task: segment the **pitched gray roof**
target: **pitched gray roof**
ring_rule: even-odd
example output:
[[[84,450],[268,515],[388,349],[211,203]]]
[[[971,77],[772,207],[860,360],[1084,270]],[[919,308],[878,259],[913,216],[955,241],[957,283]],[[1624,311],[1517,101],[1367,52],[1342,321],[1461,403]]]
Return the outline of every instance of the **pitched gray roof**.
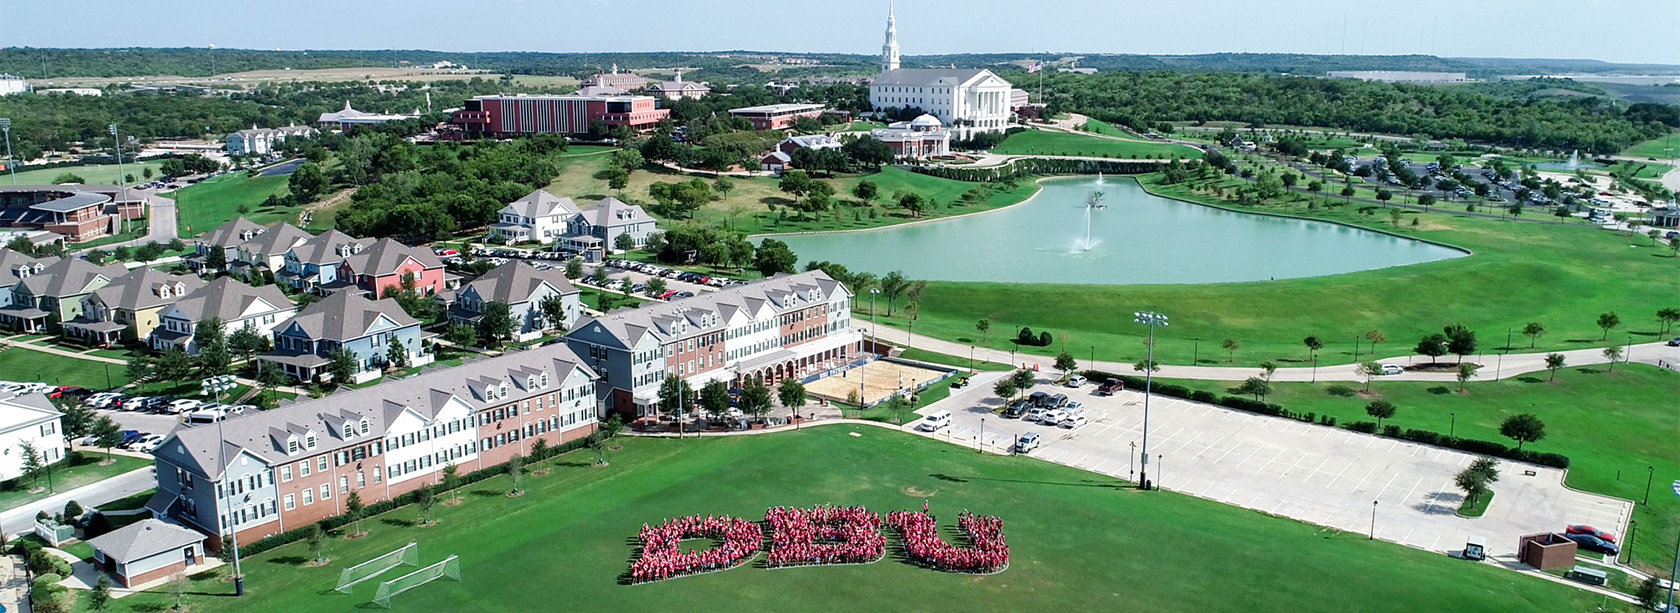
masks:
[[[544,190],[538,189],[508,204],[502,211],[511,210],[512,214],[532,218],[557,214],[575,214],[580,210],[570,198],[557,197]]]
[[[412,258],[428,269],[444,267],[442,263],[429,249],[412,247],[389,238],[381,238],[357,254],[347,257],[344,262],[357,274],[380,276],[394,274],[407,259]]]
[[[981,74],[989,71],[982,69],[968,69],[900,69],[884,72],[877,76],[871,84],[876,85],[911,86],[925,86],[939,84],[964,83]]]
[[[88,543],[117,562],[128,562],[203,542],[206,536],[200,532],[155,519],[145,519],[109,533],[90,539]]]
[[[293,248],[291,252],[298,261],[311,264],[323,264],[340,262],[347,256],[339,254],[339,248],[345,246],[356,246],[365,247],[373,241],[365,239],[357,239],[334,229],[311,238]]]
[[[741,310],[753,313],[767,306],[777,314],[809,306],[813,302],[804,295],[815,289],[818,300],[826,302],[835,292],[849,293],[845,287],[820,270],[815,270],[792,275],[781,275],[748,284],[732,286],[715,292],[707,292],[685,299],[645,304],[637,308],[619,309],[598,317],[586,318],[572,328],[574,334],[587,329],[597,323],[625,347],[635,346],[645,334],[653,333],[662,341],[722,331],[734,313]],[[798,294],[797,299],[789,300],[792,294]]]
[[[183,317],[195,322],[205,321],[212,317],[221,318],[224,322],[236,319],[249,308],[254,301],[260,299],[281,310],[295,306],[276,286],[268,285],[253,287],[228,277],[220,277],[210,282],[173,305]]]
[[[200,244],[215,246],[226,248],[238,245],[265,231],[265,228],[242,217],[238,217],[202,235],[196,242]]]
[[[265,258],[285,253],[300,243],[310,239],[313,235],[288,223],[281,222],[270,226],[261,234],[239,245],[239,248]]]
[[[418,325],[419,321],[406,314],[394,300],[388,299],[375,301],[366,299],[355,292],[335,292],[322,300],[304,307],[291,321],[288,326],[295,324],[311,339],[342,341],[364,336],[371,325],[381,316],[389,318],[399,327]]]
[[[607,227],[613,227],[643,222],[653,221],[640,206],[627,204],[615,198],[607,197],[597,203],[595,207],[582,213],[585,220],[594,226]]]
[[[32,296],[43,296],[66,297],[87,293],[89,285],[94,283],[98,278],[103,277],[108,281],[127,273],[127,269],[121,265],[99,266],[78,258],[62,259],[46,267],[40,272],[22,280],[19,284],[27,289]]]
[[[580,292],[565,277],[564,272],[556,269],[540,270],[519,260],[513,260],[491,270],[466,285],[463,291],[470,288],[481,301],[514,304],[527,301],[535,290],[546,282],[562,295]]]
[[[9,286],[18,282],[21,278],[16,274],[20,267],[28,266],[32,274],[37,263],[44,268],[58,262],[61,258],[54,256],[50,256],[42,258],[37,258],[0,246],[0,270],[4,273],[0,275],[0,286]]]
[[[27,395],[6,397],[0,394],[0,432],[6,432],[59,418],[63,415],[42,392]]]
[[[218,427],[200,427],[177,430],[159,447],[159,456],[210,478],[218,478],[226,464],[243,449],[273,464],[287,458],[286,434],[314,431],[319,445],[311,454],[319,454],[381,438],[392,420],[409,408],[431,420],[453,397],[475,410],[509,404],[552,391],[576,370],[593,379],[597,375],[562,343],[490,358],[468,361],[458,367],[429,369],[415,376],[360,389],[345,389],[325,397],[281,406],[273,410],[249,412],[221,423],[224,438],[218,439]],[[509,396],[488,402],[480,394],[485,380],[508,381]],[[339,423],[368,419],[370,435],[344,438]],[[526,389],[524,374],[547,370],[551,375],[551,386],[540,389]],[[177,442],[185,453],[177,453]]]
[[[108,307],[131,310],[159,307],[179,300],[204,286],[205,282],[196,275],[172,275],[147,267],[139,267],[114,279],[107,285],[92,293]],[[166,284],[170,289],[169,297],[163,297],[158,289]],[[175,288],[179,284],[184,291],[177,293]]]

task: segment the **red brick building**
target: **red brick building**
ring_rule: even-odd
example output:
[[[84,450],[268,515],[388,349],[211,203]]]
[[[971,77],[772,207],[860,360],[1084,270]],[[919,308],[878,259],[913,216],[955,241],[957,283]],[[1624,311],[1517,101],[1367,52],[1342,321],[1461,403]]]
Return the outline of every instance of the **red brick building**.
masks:
[[[598,122],[606,126],[625,126],[637,131],[650,129],[669,115],[669,110],[657,108],[657,100],[651,96],[629,95],[605,96],[555,95],[540,96],[518,95],[514,96],[478,96],[467,101],[462,109],[452,114],[451,123],[462,128],[468,136],[501,138],[543,133],[580,134],[588,132],[591,125]]]

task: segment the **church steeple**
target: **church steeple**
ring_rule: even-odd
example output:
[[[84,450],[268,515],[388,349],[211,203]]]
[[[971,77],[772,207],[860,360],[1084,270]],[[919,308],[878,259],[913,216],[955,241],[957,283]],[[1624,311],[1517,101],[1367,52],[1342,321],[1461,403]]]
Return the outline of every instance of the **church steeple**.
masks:
[[[900,52],[897,40],[897,33],[895,19],[895,12],[893,3],[889,1],[889,14],[885,36],[885,43],[882,50],[882,72],[900,69]]]

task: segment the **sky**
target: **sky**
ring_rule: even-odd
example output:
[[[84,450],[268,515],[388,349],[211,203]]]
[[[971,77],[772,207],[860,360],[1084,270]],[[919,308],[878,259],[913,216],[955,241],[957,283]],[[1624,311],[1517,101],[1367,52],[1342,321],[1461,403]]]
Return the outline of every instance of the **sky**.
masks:
[[[6,2],[0,8],[0,46],[69,47],[208,47],[265,49],[427,49],[449,51],[625,52],[747,50],[879,54],[888,1],[697,2],[690,0],[214,0],[59,0]],[[1672,33],[1680,18],[1680,0],[1405,0],[1400,2],[1285,0],[902,0],[896,6],[903,54],[1046,52],[1168,54],[1239,52],[1410,54],[1467,57],[1599,59],[1610,62],[1680,64],[1680,47]]]

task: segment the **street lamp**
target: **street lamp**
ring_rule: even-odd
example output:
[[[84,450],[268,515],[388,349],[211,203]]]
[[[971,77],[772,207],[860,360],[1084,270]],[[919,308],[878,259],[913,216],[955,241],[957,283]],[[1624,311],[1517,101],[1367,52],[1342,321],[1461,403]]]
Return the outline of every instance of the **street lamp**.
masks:
[[[118,177],[119,193],[123,197],[125,202],[127,197],[126,184],[122,163],[120,141],[118,128],[116,122],[109,124],[109,131],[113,138],[113,145],[116,156],[116,160],[118,168]],[[127,215],[122,212],[122,204],[118,204],[118,211],[123,220],[124,230],[126,233],[127,225]]]
[[[1450,422],[1449,437],[1455,436],[1456,426],[1456,413],[1451,411],[1450,416]]]
[[[1128,457],[1128,479],[1131,480],[1135,473],[1135,464],[1134,466],[1137,450],[1137,442],[1135,441],[1130,442],[1131,452]]]
[[[235,597],[243,596],[244,591],[237,531],[231,526],[227,526],[227,534],[232,547],[235,587]],[[234,386],[231,376],[224,375],[205,379],[201,382],[204,393],[219,400],[221,391],[231,390]],[[217,444],[218,458],[222,477],[219,489],[224,493],[231,493],[232,489],[228,481],[228,465],[224,457],[225,445]],[[227,513],[223,512],[221,501],[218,496],[216,511],[218,515],[219,524],[223,521],[231,522],[232,515],[230,507]],[[223,428],[224,417],[217,420],[219,441],[226,441]]]
[[[1374,530],[1378,501],[1374,500],[1373,505],[1370,534],[1367,540],[1374,540]]]
[[[983,443],[985,434],[984,433],[985,418],[983,416],[980,421],[980,429],[976,444],[977,452],[983,453]]]
[[[1168,326],[1167,316],[1152,312],[1134,312],[1134,323],[1144,324],[1149,327],[1149,333],[1145,366],[1146,382],[1144,404],[1144,412],[1141,463],[1138,482],[1143,489],[1150,489],[1147,477],[1147,447],[1149,428],[1149,418],[1150,398],[1152,387],[1152,374],[1154,370],[1153,355],[1153,343],[1155,326]]]
[[[12,185],[16,185],[15,175],[9,135],[11,122],[10,118],[0,118],[0,131],[4,132],[7,159],[6,164],[8,172],[10,176]]]
[[[1649,506],[1649,501],[1650,490],[1654,477],[1654,466],[1648,466],[1648,480],[1644,498],[1642,502],[1642,506]]]
[[[1156,490],[1160,487],[1159,483],[1164,475],[1164,454],[1158,454],[1157,477]]]
[[[876,322],[875,315],[876,311],[875,304],[875,298],[881,291],[877,288],[870,288],[871,307],[870,311],[871,319],[871,350],[878,352],[878,344],[876,332]]]

